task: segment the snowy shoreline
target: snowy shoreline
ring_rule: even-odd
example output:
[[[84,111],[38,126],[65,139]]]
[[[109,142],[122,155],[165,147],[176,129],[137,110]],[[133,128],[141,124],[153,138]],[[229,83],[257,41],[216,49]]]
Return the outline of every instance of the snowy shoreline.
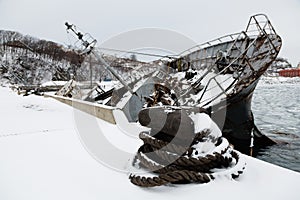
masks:
[[[284,199],[299,199],[300,195],[297,190],[300,184],[300,173],[295,172],[248,156],[243,155],[247,163],[245,173],[236,180],[230,180],[226,178],[220,178],[206,184],[195,184],[166,186],[148,189],[139,188],[131,184],[128,178],[128,174],[119,172],[105,166],[96,161],[83,147],[78,136],[74,118],[74,110],[70,107],[50,98],[46,98],[32,95],[27,97],[19,96],[8,88],[0,87],[1,102],[0,106],[1,110],[0,118],[1,122],[0,131],[0,158],[1,162],[0,169],[0,199],[10,200],[17,199],[94,199],[108,198],[113,199],[173,199],[201,198],[224,199]],[[133,152],[138,148],[140,141],[131,141],[129,149]],[[117,126],[111,126],[110,130],[121,134]],[[98,119],[100,125],[105,129],[109,125]],[[110,141],[114,140],[114,136],[110,135]]]
[[[281,76],[272,77],[263,76],[260,80],[258,85],[265,85],[282,84],[299,84],[300,82],[300,77],[279,77]]]

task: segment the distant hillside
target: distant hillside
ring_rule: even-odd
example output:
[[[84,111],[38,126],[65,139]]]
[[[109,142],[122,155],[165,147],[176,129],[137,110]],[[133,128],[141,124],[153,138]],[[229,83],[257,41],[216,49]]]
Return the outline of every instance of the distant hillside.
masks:
[[[67,49],[61,45],[50,41],[42,40],[29,36],[25,36],[17,32],[0,30],[0,67],[3,77],[9,79],[11,83],[34,84],[38,84],[45,81],[54,80],[68,80],[73,71],[80,66],[85,58],[76,51]]]
[[[94,80],[100,80],[107,76],[110,76],[105,70],[102,63],[97,62],[95,58],[91,55],[83,55],[78,51],[73,49],[69,49],[61,45],[51,41],[41,40],[27,35],[23,35],[17,32],[0,30],[0,76],[7,79],[14,84],[36,85],[45,82],[53,80],[68,80],[73,77],[80,81],[89,80],[92,78]],[[147,73],[154,70],[154,66],[149,64],[126,58],[118,58],[108,55],[104,55],[105,60],[121,74],[125,78],[130,78],[135,75],[130,74],[137,69],[141,70]]]
[[[30,52],[41,55],[46,58],[58,61],[66,60],[72,64],[76,65],[80,65],[83,60],[83,56],[79,55],[76,51],[64,48],[65,47],[61,45],[51,41],[41,40],[27,35],[25,36],[17,32],[0,30],[0,44],[5,51],[7,48],[14,49],[20,49],[24,55],[24,53],[26,53]]]

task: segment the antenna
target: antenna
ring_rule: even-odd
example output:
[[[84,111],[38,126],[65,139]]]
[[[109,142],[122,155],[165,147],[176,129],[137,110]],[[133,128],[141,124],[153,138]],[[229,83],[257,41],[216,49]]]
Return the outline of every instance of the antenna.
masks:
[[[82,33],[82,31],[79,31],[76,26],[67,22],[65,22],[66,28],[67,26],[67,31],[71,31],[80,42],[82,47],[83,47],[82,54],[88,54],[92,53],[94,55],[98,62],[103,63],[105,68],[106,69],[111,72],[112,75],[119,80],[124,87],[132,94],[137,95],[129,86],[117,73],[99,54],[95,53],[94,48],[97,42],[97,40],[92,37],[89,33]]]
[[[97,40],[92,37],[89,33],[82,33],[82,31],[78,30],[78,29],[74,24],[70,24],[67,22],[65,22],[65,24],[67,28],[67,32],[72,31],[75,36],[78,40],[80,43],[79,47],[80,45],[82,48],[82,53],[85,54],[90,54],[97,42]]]

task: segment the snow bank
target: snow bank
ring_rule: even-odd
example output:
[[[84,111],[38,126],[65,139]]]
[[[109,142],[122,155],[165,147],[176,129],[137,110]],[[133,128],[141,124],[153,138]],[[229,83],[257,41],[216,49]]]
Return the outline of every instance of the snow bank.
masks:
[[[119,172],[103,165],[96,161],[84,148],[76,132],[73,109],[52,99],[35,96],[22,97],[18,96],[7,88],[0,88],[1,102],[0,107],[1,111],[0,118],[1,123],[0,128],[0,199],[7,200],[41,199],[45,200],[62,199],[86,199],[90,200],[109,199],[181,199],[201,199],[205,198],[214,199],[273,199],[299,199],[300,195],[298,191],[300,183],[300,174],[250,157],[243,155],[247,163],[246,169],[243,175],[237,180],[230,180],[226,178],[218,179],[207,184],[195,184],[166,186],[148,189],[136,187],[128,181],[128,174]],[[112,141],[114,133],[123,134],[117,127],[99,120],[102,130],[108,130]],[[136,141],[137,146],[128,148],[134,152],[139,146]]]

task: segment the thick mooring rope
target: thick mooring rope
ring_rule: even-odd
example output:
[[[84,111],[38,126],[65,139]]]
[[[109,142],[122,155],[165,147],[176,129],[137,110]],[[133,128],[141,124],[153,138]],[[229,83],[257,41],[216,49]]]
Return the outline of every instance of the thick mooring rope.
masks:
[[[213,133],[209,130],[203,130],[195,134],[193,132],[200,131],[195,129],[195,122],[192,118],[194,112],[202,112],[203,110],[178,111],[162,107],[157,107],[147,110],[141,111],[139,115],[139,122],[143,125],[147,126],[156,130],[159,126],[155,120],[149,120],[149,112],[158,116],[165,115],[167,121],[169,120],[158,133],[145,132],[140,133],[139,137],[144,143],[139,149],[134,160],[133,165],[153,173],[149,176],[143,176],[135,174],[131,174],[129,178],[133,184],[143,187],[151,187],[169,184],[184,183],[207,183],[219,176],[226,176],[230,178],[237,178],[243,171],[245,167],[245,163],[242,156],[230,146],[228,141],[219,134]],[[166,86],[159,84],[155,84],[155,89],[154,93],[144,100],[148,103],[144,104],[146,108],[164,105],[167,106],[174,106],[177,98]],[[184,121],[183,126],[185,128],[183,132],[174,132],[179,122],[179,118]],[[193,124],[194,128],[190,128]],[[193,133],[189,133],[192,129]],[[148,121],[151,121],[150,126]]]
[[[210,135],[208,134],[211,132],[206,130],[196,134],[193,141],[190,146],[186,147],[164,141],[156,138],[145,132],[140,133],[139,137],[144,143],[139,149],[133,164],[139,167],[147,170],[153,172],[156,176],[143,176],[131,174],[129,178],[132,183],[138,186],[145,187],[151,187],[164,185],[172,183],[172,184],[181,183],[207,183],[219,176],[227,176],[231,178],[237,178],[241,174],[242,174],[245,167],[245,162],[241,160],[240,153],[236,151],[231,147],[226,139],[222,137],[216,138],[215,147],[208,155],[197,156],[199,149],[197,149],[197,145],[202,142],[203,143],[209,139]]]

